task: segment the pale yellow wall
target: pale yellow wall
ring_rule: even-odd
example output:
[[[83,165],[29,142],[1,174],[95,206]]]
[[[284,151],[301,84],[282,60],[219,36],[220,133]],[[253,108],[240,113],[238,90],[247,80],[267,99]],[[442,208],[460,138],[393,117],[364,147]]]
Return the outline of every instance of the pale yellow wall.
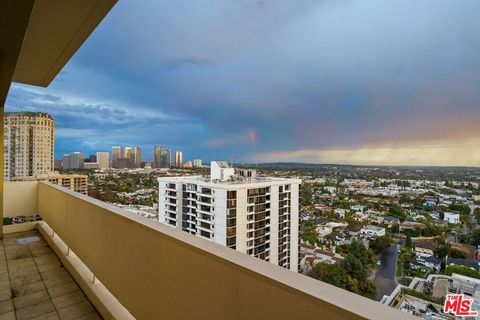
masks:
[[[213,243],[140,217],[91,198],[40,182],[39,187],[39,210],[42,217],[122,304],[138,319],[356,319],[360,318],[383,319],[388,316],[390,320],[409,317],[405,313],[389,308],[378,303],[318,281],[306,277]]]
[[[34,181],[29,182],[4,182],[4,190],[3,217],[12,217],[24,215],[31,215],[38,214],[38,182]]]

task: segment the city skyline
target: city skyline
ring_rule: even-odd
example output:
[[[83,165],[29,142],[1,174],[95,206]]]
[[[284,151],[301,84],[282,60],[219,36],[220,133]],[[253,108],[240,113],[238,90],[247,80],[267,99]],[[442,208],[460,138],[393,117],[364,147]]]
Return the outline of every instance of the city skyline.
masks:
[[[131,159],[131,160],[135,159],[135,163],[138,167],[138,162],[147,162],[154,164],[154,159],[147,159],[142,156],[142,149],[137,146],[111,146],[109,151],[105,151],[101,150],[89,152],[78,151],[74,151],[67,153],[65,153],[54,160],[61,160],[67,156],[79,153],[86,157],[87,156],[91,157],[93,156],[98,157],[99,154],[108,154],[108,159],[118,152],[119,159]],[[179,150],[175,150],[175,158],[172,158],[172,155],[170,155],[170,165],[177,165],[177,161],[176,154],[180,152],[180,158],[178,159],[183,159],[183,151]],[[200,160],[196,158],[191,159],[186,161]],[[85,162],[89,162],[89,158],[85,158]],[[167,150],[171,150],[171,148],[166,148]],[[138,149],[138,153],[134,151]],[[154,148],[159,146],[158,145],[154,146]],[[181,162],[184,163],[184,161]]]
[[[163,144],[207,160],[234,158],[238,162],[296,161],[300,162],[387,165],[480,165],[480,133],[476,123],[480,116],[478,33],[480,22],[476,17],[480,3],[468,1],[448,3],[406,1],[399,3],[379,3],[371,1],[346,1],[340,3],[247,1],[234,4],[217,1],[199,1],[195,10],[188,10],[191,4],[165,2],[119,3],[48,89],[43,89],[17,84],[12,85],[6,104],[6,111],[48,111],[57,121],[56,159],[75,148],[89,155],[117,144],[137,145],[146,150],[145,159],[154,159],[150,152],[160,136]]]

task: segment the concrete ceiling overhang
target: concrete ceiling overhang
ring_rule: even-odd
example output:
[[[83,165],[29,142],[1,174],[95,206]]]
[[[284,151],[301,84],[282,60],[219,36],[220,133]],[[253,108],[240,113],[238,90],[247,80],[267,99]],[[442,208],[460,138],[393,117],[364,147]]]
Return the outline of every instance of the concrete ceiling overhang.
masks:
[[[36,0],[30,18],[16,66],[12,81],[45,87],[49,85],[55,77],[100,23],[115,4],[117,0]]]
[[[118,0],[6,0],[0,2],[0,107],[3,107],[11,82],[17,82],[44,87],[48,86],[55,77],[104,18]]]
[[[23,1],[4,1],[0,2],[0,106],[2,108],[10,86],[22,45],[24,36],[27,29],[32,10],[35,2],[34,0]]]

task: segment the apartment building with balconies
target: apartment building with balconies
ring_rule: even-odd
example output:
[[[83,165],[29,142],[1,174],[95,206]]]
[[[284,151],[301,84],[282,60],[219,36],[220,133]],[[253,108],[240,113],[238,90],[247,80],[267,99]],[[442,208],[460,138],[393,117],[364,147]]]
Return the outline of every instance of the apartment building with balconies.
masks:
[[[47,174],[31,177],[12,179],[12,181],[39,181],[48,182],[53,184],[58,185],[76,192],[86,195],[88,195],[88,175],[72,174],[68,174],[50,173],[52,174]]]
[[[6,180],[38,175],[53,172],[54,168],[54,138],[55,124],[53,119],[49,114],[40,112],[7,112],[4,116],[4,172]]]
[[[292,179],[258,177],[254,174],[234,174],[234,169],[229,167],[227,163],[213,161],[211,165],[211,177],[195,176],[171,177],[159,178],[159,221],[163,223],[255,257],[295,271],[298,269],[298,208],[299,188],[300,180]]]

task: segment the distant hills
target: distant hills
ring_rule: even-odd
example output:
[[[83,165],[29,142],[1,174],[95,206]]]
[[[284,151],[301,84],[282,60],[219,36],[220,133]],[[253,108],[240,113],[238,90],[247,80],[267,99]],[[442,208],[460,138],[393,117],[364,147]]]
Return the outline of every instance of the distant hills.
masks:
[[[241,166],[250,167],[280,169],[324,169],[339,168],[354,169],[358,168],[371,169],[379,168],[386,169],[397,169],[420,170],[464,170],[476,170],[480,169],[480,168],[476,167],[448,166],[392,166],[370,165],[356,165],[334,164],[322,164],[310,163],[288,162],[273,162],[275,163],[241,164],[235,164],[236,167],[243,167]]]

